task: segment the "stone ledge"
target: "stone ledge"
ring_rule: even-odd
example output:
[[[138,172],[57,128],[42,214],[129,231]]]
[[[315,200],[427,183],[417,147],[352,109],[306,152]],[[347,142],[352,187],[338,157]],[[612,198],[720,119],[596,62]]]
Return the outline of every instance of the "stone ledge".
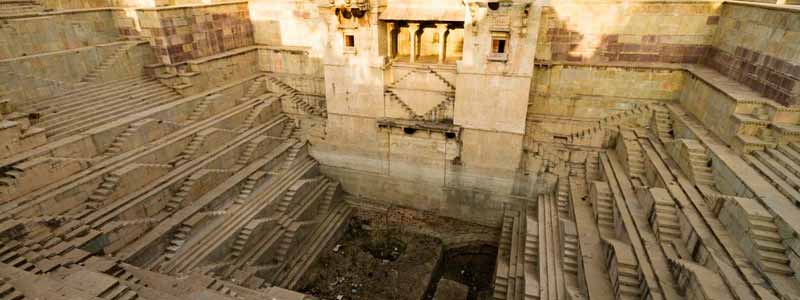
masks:
[[[75,52],[79,52],[88,50],[101,48],[108,47],[113,47],[123,45],[133,44],[137,45],[142,44],[147,44],[147,41],[139,40],[132,41],[128,40],[119,41],[77,48],[48,52],[41,53],[4,59],[0,59],[0,63],[6,63],[19,61],[51,55],[68,54]]]
[[[741,104],[747,103],[754,104],[760,104],[767,105],[779,111],[800,111],[800,108],[794,107],[787,107],[773,100],[763,96],[741,83],[727,77],[713,69],[707,67],[696,65],[690,65],[685,69],[691,74],[732,99]]]
[[[796,13],[800,12],[800,6],[796,5],[791,5],[767,3],[756,2],[734,1],[723,1],[723,4],[728,4],[737,5],[748,6],[766,9],[792,12]]]
[[[240,4],[248,4],[250,1],[229,1],[225,2],[210,3],[188,4],[176,5],[168,6],[156,7],[136,8],[132,8],[136,10],[147,11],[156,11],[177,9],[196,8],[210,7]]]
[[[785,106],[769,98],[765,97],[748,87],[708,67],[697,64],[648,63],[634,62],[583,63],[579,62],[557,61],[540,61],[535,63],[536,66],[568,66],[594,68],[618,68],[641,69],[654,69],[684,71],[699,79],[705,83],[729,97],[739,104],[760,104],[769,106],[778,111],[800,112],[800,106]]]
[[[535,62],[535,66],[565,66],[588,67],[624,68],[641,69],[652,69],[675,70],[686,71],[688,66],[684,64],[670,63],[625,62],[603,62],[589,63],[565,61],[540,61]]]
[[[401,128],[405,131],[406,130],[414,131],[419,130],[431,132],[439,132],[444,134],[449,138],[457,138],[460,134],[462,129],[460,126],[449,124],[418,121],[383,117],[376,120],[378,128]]]

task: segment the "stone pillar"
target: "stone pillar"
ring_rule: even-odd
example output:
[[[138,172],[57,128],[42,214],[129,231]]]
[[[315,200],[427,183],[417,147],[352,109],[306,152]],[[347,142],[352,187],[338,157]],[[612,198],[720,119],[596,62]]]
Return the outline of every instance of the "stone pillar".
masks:
[[[436,26],[439,37],[439,43],[438,64],[444,64],[446,57],[447,42],[448,28],[448,24],[438,23]]]
[[[417,33],[420,27],[420,23],[408,23],[409,27],[409,32],[410,38],[409,42],[410,46],[410,52],[409,50],[410,57],[410,61],[411,63],[415,63],[418,52],[417,45]]]
[[[396,27],[395,23],[389,22],[386,23],[387,33],[387,55],[389,59],[391,59],[395,57],[394,40],[395,42],[394,32]]]

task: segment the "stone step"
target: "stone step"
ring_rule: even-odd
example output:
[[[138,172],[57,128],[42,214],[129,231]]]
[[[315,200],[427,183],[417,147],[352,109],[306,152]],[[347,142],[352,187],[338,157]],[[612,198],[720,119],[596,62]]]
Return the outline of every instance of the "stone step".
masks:
[[[794,149],[787,145],[777,145],[777,150],[783,154],[791,160],[796,162],[800,161],[800,152]]]
[[[776,232],[777,234],[778,229],[774,222],[771,220],[750,219],[748,220],[752,227],[763,231],[770,232]]]
[[[49,129],[59,126],[82,116],[89,114],[94,114],[107,112],[126,107],[133,104],[138,104],[174,95],[173,91],[162,89],[142,92],[134,96],[123,96],[108,100],[101,103],[95,103],[95,102],[72,106],[66,109],[55,111],[41,118],[37,126]]]
[[[789,260],[787,256],[782,252],[774,252],[762,251],[758,253],[760,255],[762,260],[772,262],[774,263],[787,265],[789,264]]]
[[[784,166],[784,167],[795,175],[800,175],[800,165],[791,159],[779,150],[773,149],[766,149],[767,153],[771,156],[777,161]]]
[[[127,107],[126,107],[100,114],[91,114],[92,117],[88,117],[78,121],[70,122],[61,126],[55,127],[47,133],[48,137],[48,140],[57,140],[93,126],[98,123],[105,122],[119,117],[133,114],[157,106],[168,103],[183,97],[180,96],[174,96],[169,98],[160,99],[154,102],[148,102]]]
[[[767,231],[755,228],[751,228],[751,235],[752,235],[754,239],[778,242],[780,243],[782,240],[778,233],[774,231]]]
[[[90,107],[110,103],[115,103],[123,100],[135,98],[142,98],[157,93],[171,90],[156,81],[150,81],[148,82],[138,83],[115,90],[102,91],[88,94],[74,98],[69,98],[53,103],[44,104],[36,106],[34,111],[38,112],[42,114],[42,121],[47,121],[58,116]]]
[[[19,107],[21,111],[37,111],[46,107],[49,106],[67,103],[71,103],[77,99],[85,98],[88,94],[90,96],[94,95],[101,96],[105,95],[104,92],[117,92],[120,90],[127,89],[132,86],[141,85],[155,80],[144,77],[134,77],[125,79],[96,84],[86,84],[80,87],[52,97],[27,104],[24,104]]]
[[[786,248],[782,243],[773,241],[765,240],[755,240],[756,247],[760,250],[764,251],[773,252],[781,252],[785,251]]]
[[[101,298],[108,299],[116,299],[125,292],[129,290],[126,286],[118,282],[115,284],[110,288],[106,290],[99,295]]]
[[[130,291],[126,291],[123,295],[118,298],[118,300],[133,300],[138,298],[138,294],[135,291],[129,290]]]
[[[790,276],[794,274],[794,271],[786,264],[780,264],[772,262],[766,261],[762,261],[761,264],[765,272],[774,273],[783,275]]]

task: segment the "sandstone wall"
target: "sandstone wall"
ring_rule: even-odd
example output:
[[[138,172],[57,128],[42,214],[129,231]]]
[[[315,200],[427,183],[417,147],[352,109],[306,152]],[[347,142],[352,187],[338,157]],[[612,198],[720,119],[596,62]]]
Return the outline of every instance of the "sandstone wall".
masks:
[[[673,101],[678,100],[684,87],[686,72],[677,67],[650,68],[619,65],[601,65],[589,66],[577,64],[538,65],[532,82],[526,133],[527,147],[534,141],[553,141],[554,136],[565,136],[596,125],[597,120],[633,109],[635,105],[647,104],[656,101]]]
[[[733,79],[746,85],[767,97],[785,105],[800,104],[800,14],[797,10],[779,9],[735,3],[724,3],[722,7],[719,27],[713,38],[713,45],[707,57],[706,64]]]
[[[305,94],[311,95],[324,98],[325,94],[325,88],[324,67],[321,58],[309,56],[311,49],[305,48],[260,47],[258,54],[258,70],[262,72],[267,72],[277,74],[284,83]]]
[[[588,62],[650,62],[673,63],[698,63],[705,54],[712,41],[712,37],[720,20],[718,4],[707,2],[690,3],[682,2],[620,2],[602,3],[594,1],[556,1],[543,8],[536,58],[541,60]]]
[[[253,33],[253,25],[250,21],[247,2],[230,2],[232,3],[178,6],[159,8],[147,8],[137,10],[138,18],[144,35],[151,37],[151,43],[161,61],[166,64],[174,64],[194,59],[221,53],[230,50],[254,44]]]
[[[113,6],[112,4],[113,0],[42,0],[38,2],[48,9],[60,10],[71,9],[98,8],[108,7]]]
[[[53,96],[75,88],[80,81],[101,64],[103,60],[122,47],[128,47],[124,54],[118,57],[111,66],[100,74],[102,80],[114,80],[126,78],[143,73],[145,64],[155,63],[155,58],[149,45],[141,43],[137,45],[128,45],[116,43],[37,55],[0,60],[0,70],[9,71],[0,75],[0,94],[7,93],[8,98],[17,103]]]
[[[185,62],[185,70],[190,72],[193,76],[189,76],[185,78],[187,83],[191,83],[194,91],[188,94],[198,93],[213,88],[223,86],[232,82],[240,80],[253,75],[258,71],[258,49],[254,47],[250,47],[196,59]]]
[[[536,76],[532,83],[531,106],[529,110],[530,114],[546,114],[554,116],[586,118],[598,118],[627,109],[631,102],[640,102],[674,100],[678,98],[683,87],[684,71],[678,68],[655,68],[612,66],[551,65],[537,68]]]
[[[106,10],[99,11],[86,11],[54,14],[35,18],[18,18],[4,19],[5,24],[0,24],[0,41],[15,41],[0,43],[0,59],[33,55],[43,53],[84,47],[112,42],[120,38],[110,11]]]
[[[317,5],[314,1],[300,0],[249,0],[250,18],[254,26],[254,37],[256,43],[265,45],[284,46],[300,46],[312,48],[313,55],[321,58],[323,48],[328,36],[327,23],[321,16]]]

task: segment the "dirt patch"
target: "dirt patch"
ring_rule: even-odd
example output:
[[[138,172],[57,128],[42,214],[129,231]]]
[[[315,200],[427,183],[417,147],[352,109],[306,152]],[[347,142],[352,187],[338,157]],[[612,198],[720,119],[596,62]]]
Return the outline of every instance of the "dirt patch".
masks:
[[[497,252],[497,248],[492,245],[469,245],[445,250],[440,261],[439,269],[435,272],[431,282],[435,283],[428,290],[425,299],[437,299],[435,293],[438,287],[434,285],[443,279],[450,280],[462,284],[468,288],[468,294],[465,298],[449,300],[486,300],[491,299]]]
[[[375,227],[368,221],[354,217],[350,219],[345,235],[332,249],[326,249],[302,279],[300,291],[320,298],[324,300],[333,299],[406,300],[418,300],[424,297],[442,252],[442,244],[438,239],[416,233],[404,232],[383,226]]]

